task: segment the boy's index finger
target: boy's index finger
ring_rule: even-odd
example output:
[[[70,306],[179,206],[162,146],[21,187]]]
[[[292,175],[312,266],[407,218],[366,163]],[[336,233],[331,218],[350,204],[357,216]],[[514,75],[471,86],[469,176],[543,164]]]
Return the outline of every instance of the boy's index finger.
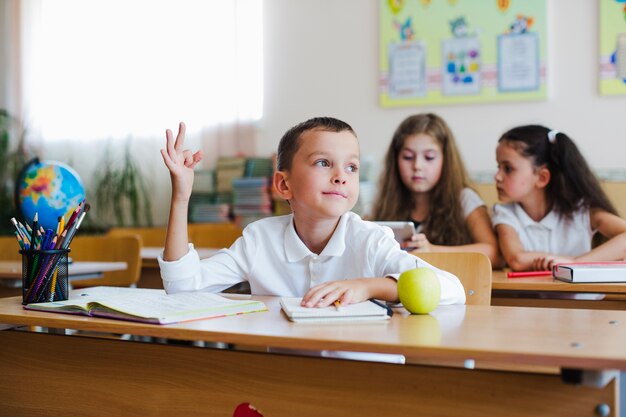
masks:
[[[181,151],[184,145],[184,140],[186,128],[184,122],[180,122],[179,127],[179,128],[174,147],[176,151]]]

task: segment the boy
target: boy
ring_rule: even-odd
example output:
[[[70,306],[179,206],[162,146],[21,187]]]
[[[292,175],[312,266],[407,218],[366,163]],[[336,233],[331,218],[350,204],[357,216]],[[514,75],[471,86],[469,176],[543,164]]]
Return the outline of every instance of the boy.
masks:
[[[183,151],[185,127],[181,122],[175,144],[171,130],[166,131],[167,148],[160,151],[170,172],[172,183],[172,200],[164,253],[159,260],[164,287],[168,293],[184,291],[221,291],[241,281],[249,281],[252,295],[303,296],[303,305],[310,307],[325,307],[338,300],[343,304],[357,303],[372,298],[395,302],[398,298],[396,280],[399,273],[422,264],[435,270],[441,283],[441,304],[461,304],[465,302],[464,288],[455,276],[435,268],[400,249],[390,230],[365,221],[350,211],[357,201],[359,189],[359,147],[355,133],[349,125],[335,118],[321,117],[308,120],[295,126],[285,133],[278,147],[278,166],[273,178],[273,186],[280,196],[288,201],[292,210],[292,215],[266,218],[253,223],[244,229],[243,235],[228,249],[222,250],[212,257],[201,261],[192,245],[188,244],[187,227],[187,210],[193,182],[193,168],[202,159],[202,152]]]

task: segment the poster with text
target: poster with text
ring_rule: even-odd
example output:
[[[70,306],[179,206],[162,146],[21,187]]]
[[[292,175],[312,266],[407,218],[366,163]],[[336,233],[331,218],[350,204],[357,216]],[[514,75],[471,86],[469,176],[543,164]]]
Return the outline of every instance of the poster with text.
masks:
[[[521,34],[514,34],[500,35],[498,38],[498,88],[500,92],[517,91],[535,91],[539,89],[540,85],[540,76],[539,45],[538,38],[536,33],[525,33]]]
[[[390,76],[389,93],[392,98],[401,98],[420,97],[425,95],[426,91],[425,64],[425,45],[421,42],[404,42],[389,44],[389,72]]]

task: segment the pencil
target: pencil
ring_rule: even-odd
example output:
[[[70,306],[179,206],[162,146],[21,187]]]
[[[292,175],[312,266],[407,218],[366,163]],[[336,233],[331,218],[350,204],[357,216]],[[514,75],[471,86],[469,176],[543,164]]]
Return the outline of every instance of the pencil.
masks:
[[[507,274],[507,278],[513,278],[532,277],[543,276],[552,275],[552,271],[550,270],[539,270],[537,271],[530,271],[508,272]]]
[[[333,303],[336,310],[337,311],[341,311],[341,309],[342,305],[340,300],[339,299],[337,300]]]

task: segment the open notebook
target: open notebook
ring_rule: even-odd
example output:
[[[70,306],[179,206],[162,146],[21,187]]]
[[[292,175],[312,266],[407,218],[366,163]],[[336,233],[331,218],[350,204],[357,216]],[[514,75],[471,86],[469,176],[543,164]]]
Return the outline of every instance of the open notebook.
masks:
[[[378,304],[372,301],[366,301],[361,303],[346,305],[338,309],[333,306],[322,308],[308,308],[300,305],[302,298],[298,297],[284,297],[280,299],[281,307],[289,319],[294,322],[347,321],[356,321],[385,320],[389,319],[392,313],[388,307]]]
[[[166,294],[164,290],[120,287],[91,287],[73,293],[70,299],[63,301],[30,304],[24,305],[25,309],[60,313],[84,315],[157,324],[169,324],[187,321],[212,318],[268,310],[264,303],[248,299],[244,300],[231,300],[212,293],[200,292],[188,292],[173,294]]]

